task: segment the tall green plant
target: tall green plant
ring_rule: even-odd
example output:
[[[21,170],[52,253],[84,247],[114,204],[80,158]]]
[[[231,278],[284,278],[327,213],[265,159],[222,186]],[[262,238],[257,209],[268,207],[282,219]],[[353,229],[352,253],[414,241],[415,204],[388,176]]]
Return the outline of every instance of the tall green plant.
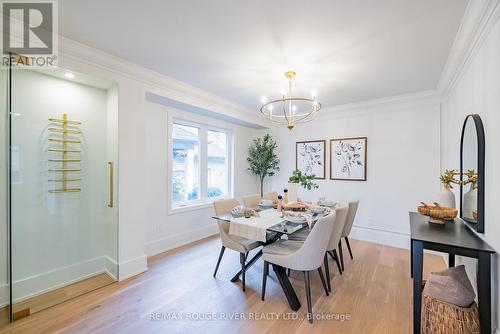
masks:
[[[271,176],[275,175],[275,172],[279,171],[279,160],[276,153],[277,144],[268,133],[264,137],[255,139],[253,140],[253,144],[249,147],[247,160],[249,164],[248,170],[259,177],[261,197],[263,196],[263,190],[264,180],[266,176]]]

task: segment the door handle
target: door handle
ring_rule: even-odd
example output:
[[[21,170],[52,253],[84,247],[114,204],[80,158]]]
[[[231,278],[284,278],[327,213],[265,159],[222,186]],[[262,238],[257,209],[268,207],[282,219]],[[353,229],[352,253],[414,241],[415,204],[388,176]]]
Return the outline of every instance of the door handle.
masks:
[[[114,204],[114,165],[112,161],[110,161],[108,162],[109,172],[109,196],[108,207],[113,208]]]

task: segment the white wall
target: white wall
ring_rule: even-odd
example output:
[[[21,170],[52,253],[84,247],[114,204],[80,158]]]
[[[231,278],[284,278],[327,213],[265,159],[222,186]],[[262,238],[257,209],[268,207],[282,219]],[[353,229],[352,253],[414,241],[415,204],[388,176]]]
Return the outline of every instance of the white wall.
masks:
[[[439,189],[439,104],[430,102],[422,104],[382,106],[374,110],[358,109],[336,116],[324,116],[310,123],[300,124],[290,131],[284,126],[274,127],[271,133],[277,141],[279,147],[280,171],[267,187],[280,192],[286,187],[287,181],[295,167],[295,142],[307,140],[327,140],[327,149],[326,180],[317,180],[319,189],[309,191],[299,188],[299,198],[317,201],[320,195],[332,200],[345,201],[358,198],[360,202],[352,237],[405,248],[409,248],[409,232],[408,211],[415,210],[420,201],[433,202]],[[329,140],[334,138],[351,137],[368,136],[367,181],[347,181],[329,180]]]
[[[498,146],[500,139],[499,127],[500,123],[500,21],[497,16],[497,20],[492,29],[477,50],[474,57],[464,70],[443,105],[442,138],[442,152],[441,161],[443,169],[459,169],[460,157],[460,137],[463,122],[467,114],[480,114],[484,125],[486,143],[485,190],[485,233],[481,236],[495,249],[500,251],[500,224],[498,220],[500,213],[500,176],[499,172],[500,160],[500,153]],[[500,275],[499,269],[500,262],[498,254],[493,258],[493,288],[492,299],[494,303],[494,323],[498,324],[500,317],[500,309],[498,304],[500,299],[498,283]],[[471,280],[475,281],[476,275],[476,260],[462,258],[458,261],[466,264]],[[459,196],[457,192],[457,204]]]
[[[145,179],[145,184],[150,200],[147,206],[145,215],[146,227],[146,252],[148,256],[156,254],[205,237],[217,233],[217,226],[211,218],[214,209],[211,205],[185,212],[177,213],[169,212],[168,207],[170,185],[167,180],[167,174],[170,170],[167,164],[167,155],[171,152],[167,151],[168,135],[168,116],[227,129],[232,131],[233,138],[234,184],[234,196],[241,199],[242,196],[258,192],[258,188],[256,184],[256,178],[247,171],[246,152],[256,131],[252,129],[197,115],[193,113],[178,110],[153,103],[147,101],[146,106],[147,116],[145,120],[146,132],[144,144],[148,147],[145,158],[147,163],[144,173]]]
[[[174,247],[182,240],[189,241],[206,235],[214,231],[207,220],[200,223],[198,217],[207,217],[213,212],[209,209],[194,211],[175,217],[166,217],[166,202],[161,200],[161,192],[167,189],[166,182],[162,181],[166,176],[165,162],[161,162],[151,153],[151,149],[161,152],[165,133],[161,134],[162,117],[166,117],[163,111],[158,111],[152,103],[146,102],[145,97],[146,92],[152,93],[250,123],[262,125],[267,124],[256,115],[230,102],[196,88],[177,81],[105,53],[74,42],[64,38],[59,39],[59,67],[113,82],[118,84],[118,104],[119,170],[118,181],[119,249],[118,253],[119,265],[119,279],[122,280],[147,270],[147,255]],[[251,189],[256,186],[251,178],[242,178],[242,189]],[[253,130],[242,129],[241,142],[248,142]],[[168,236],[181,234],[169,240]],[[158,136],[159,141],[154,141],[154,136]],[[156,120],[159,124],[153,124],[151,120]],[[169,225],[176,229],[167,229]]]

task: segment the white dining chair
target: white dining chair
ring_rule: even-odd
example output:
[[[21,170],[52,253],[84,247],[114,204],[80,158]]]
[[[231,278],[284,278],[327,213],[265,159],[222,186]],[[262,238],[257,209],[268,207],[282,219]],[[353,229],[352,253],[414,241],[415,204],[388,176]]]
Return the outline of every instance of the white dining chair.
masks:
[[[321,269],[323,260],[334,225],[336,215],[335,211],[317,221],[307,238],[304,242],[285,240],[280,240],[263,248],[263,254],[264,264],[262,290],[261,299],[265,300],[265,293],[267,278],[269,271],[269,264],[277,265],[286,268],[303,272],[304,276],[308,310],[308,318],[310,323],[313,323],[312,314],[312,305],[310,283],[310,272],[316,270],[318,271],[326,294],[328,295],[328,289]]]
[[[268,200],[272,200],[274,204],[278,202],[278,198],[279,194],[276,192],[271,192],[264,194],[263,198]]]
[[[255,208],[259,206],[259,202],[260,202],[262,198],[261,197],[259,194],[254,194],[256,195],[252,195],[244,196],[243,199],[244,206],[250,208]]]
[[[337,253],[336,249],[339,244],[339,239],[340,241],[342,231],[345,224],[348,211],[348,205],[340,203],[336,205],[335,210],[337,213],[335,222],[335,226],[332,232],[329,242],[327,250],[324,257],[324,262],[328,286],[328,290],[331,291],[330,280],[330,275],[328,261],[328,256],[329,254],[336,263],[339,272],[342,276],[343,270],[341,266],[339,253]],[[288,236],[288,240],[304,242],[308,236],[311,230],[307,228],[304,228]]]
[[[215,277],[219,267],[222,258],[226,248],[231,249],[240,253],[241,274],[242,288],[245,292],[245,266],[248,253],[252,250],[262,245],[262,243],[241,237],[229,234],[229,222],[219,220],[217,221],[222,245],[213,276]],[[214,201],[214,206],[215,214],[218,216],[230,213],[232,208],[241,204],[235,199],[226,199],[222,200]]]
[[[339,254],[341,265],[342,271],[344,271],[344,261],[343,254],[342,237],[345,241],[352,261],[353,257],[351,248],[348,237],[350,235],[351,231],[355,218],[359,204],[359,200],[349,202],[349,207],[347,215],[346,220],[341,236],[338,247],[339,247]]]
[[[339,256],[336,249],[339,245],[339,243],[343,229],[345,225],[348,212],[348,204],[337,204],[335,208],[336,216],[334,224],[327,248],[327,250],[324,256],[324,262],[328,289],[331,293],[331,284],[329,268],[328,261],[328,254],[335,260],[340,274],[342,275],[343,270],[339,261]]]

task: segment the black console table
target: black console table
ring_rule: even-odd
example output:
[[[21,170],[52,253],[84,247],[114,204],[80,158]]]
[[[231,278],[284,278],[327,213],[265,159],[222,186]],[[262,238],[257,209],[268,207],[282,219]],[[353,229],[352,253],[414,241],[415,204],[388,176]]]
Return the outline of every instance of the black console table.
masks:
[[[449,255],[449,265],[454,267],[455,255],[469,257],[478,259],[477,284],[480,327],[480,332],[484,334],[491,334],[491,256],[496,251],[491,247],[459,219],[455,219],[455,221],[449,221],[442,225],[428,223],[429,218],[414,212],[410,212],[411,244],[411,275],[413,279],[413,326],[415,334],[419,334],[420,330],[423,266],[423,250],[425,249],[448,253]]]

